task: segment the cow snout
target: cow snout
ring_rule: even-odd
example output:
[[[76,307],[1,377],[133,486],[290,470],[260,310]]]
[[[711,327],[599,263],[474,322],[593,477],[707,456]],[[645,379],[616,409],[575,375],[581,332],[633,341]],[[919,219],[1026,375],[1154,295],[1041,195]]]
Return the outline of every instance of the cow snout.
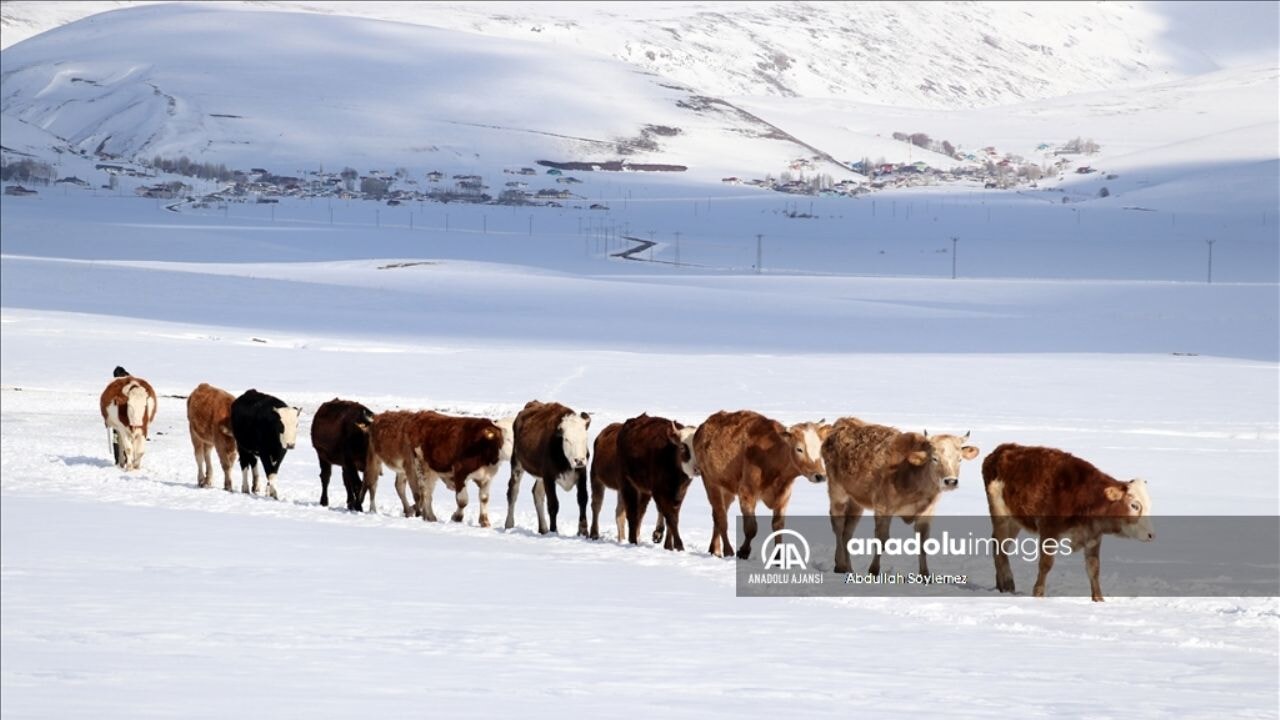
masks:
[[[947,477],[942,480],[943,488],[949,490],[954,489],[958,487],[959,481],[957,477]]]
[[[295,443],[291,443],[286,445],[286,450],[292,450],[294,449],[296,444]]]
[[[586,461],[583,459],[576,459],[572,462],[575,469],[582,469],[586,467]]]
[[[811,482],[816,483],[821,483],[826,482],[827,476],[822,473],[818,473],[811,478]]]

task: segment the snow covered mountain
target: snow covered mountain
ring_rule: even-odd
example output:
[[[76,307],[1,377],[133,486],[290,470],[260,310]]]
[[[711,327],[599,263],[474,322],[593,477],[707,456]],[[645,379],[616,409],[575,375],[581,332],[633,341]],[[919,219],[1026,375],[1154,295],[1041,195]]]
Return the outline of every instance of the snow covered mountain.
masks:
[[[1168,22],[1152,5],[1115,3],[875,3],[798,2],[514,3],[271,2],[246,5],[389,20],[550,44],[562,55],[582,50],[620,60],[712,95],[763,95],[829,97],[877,104],[940,108],[979,107],[1171,80],[1196,52],[1168,38]],[[139,2],[6,2],[2,14],[5,47],[79,18]]]

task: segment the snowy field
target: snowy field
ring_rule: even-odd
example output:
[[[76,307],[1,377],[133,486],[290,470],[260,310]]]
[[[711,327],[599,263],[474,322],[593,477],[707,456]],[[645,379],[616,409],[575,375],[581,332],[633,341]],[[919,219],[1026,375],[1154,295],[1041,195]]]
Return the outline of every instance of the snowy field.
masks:
[[[904,427],[971,432],[984,452],[1005,441],[1050,444],[1078,452],[1119,477],[1144,476],[1160,514],[1277,513],[1277,288],[1274,281],[1205,283],[1176,279],[1037,280],[1013,258],[986,279],[841,275],[838,250],[801,271],[755,274],[608,259],[568,216],[531,235],[286,222],[307,208],[280,206],[278,219],[172,213],[147,201],[84,193],[5,201],[0,404],[3,511],[3,684],[6,717],[130,717],[443,712],[450,715],[605,713],[625,705],[657,708],[675,717],[938,713],[975,717],[1006,715],[1013,697],[1027,716],[1275,716],[1280,608],[1275,599],[1083,599],[998,596],[988,568],[975,599],[735,599],[731,564],[706,555],[711,516],[699,483],[692,487],[682,515],[685,554],[615,545],[607,499],[603,541],[537,537],[528,486],[520,495],[515,531],[480,529],[474,499],[463,527],[403,519],[387,482],[375,517],[320,507],[308,419],[322,401],[341,395],[380,409],[427,407],[497,417],[536,397],[595,412],[594,430],[644,410],[693,423],[721,408],[750,407],[790,422],[851,414]],[[298,448],[283,463],[280,502],[197,488],[181,396],[204,380],[237,392],[254,386],[304,408]],[[163,397],[142,472],[124,474],[110,466],[95,399],[115,363],[148,377]],[[986,511],[975,462],[940,512],[979,515]],[[824,514],[826,490],[800,482],[790,513]],[[1061,587],[1083,581],[1081,565],[1065,561],[1052,577]],[[574,502],[566,497],[561,526],[573,527]],[[499,490],[490,512],[501,517],[506,500]],[[451,222],[476,219],[452,207]]]

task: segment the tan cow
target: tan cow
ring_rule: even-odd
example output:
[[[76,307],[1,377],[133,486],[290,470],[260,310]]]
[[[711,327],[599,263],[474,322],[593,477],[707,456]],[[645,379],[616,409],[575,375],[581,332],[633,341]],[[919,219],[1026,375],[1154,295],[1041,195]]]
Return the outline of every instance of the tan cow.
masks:
[[[933,514],[942,493],[957,488],[961,461],[975,459],[980,449],[965,442],[969,436],[938,435],[930,437],[927,433],[902,432],[892,427],[864,423],[854,418],[844,418],[836,422],[821,449],[829,475],[828,489],[832,527],[836,537],[835,572],[846,573],[851,571],[847,545],[864,510],[869,509],[875,513],[875,534],[881,548],[888,539],[891,521],[896,516],[913,525],[922,540],[927,539]],[[926,556],[922,546],[918,567],[922,574],[928,574]],[[869,568],[871,574],[879,574],[880,556],[878,551]]]
[[[100,413],[109,432],[113,431],[117,447],[115,461],[118,467],[127,470],[139,470],[149,432],[149,425],[154,420],[157,410],[157,396],[151,385],[145,380],[129,375],[114,378],[106,387],[100,397]]]
[[[1083,547],[1093,602],[1104,601],[1099,583],[1101,536],[1108,534],[1149,542],[1155,538],[1150,516],[1151,500],[1144,480],[1119,481],[1084,460],[1057,449],[1005,443],[999,446],[984,460],[982,470],[996,544],[994,557],[998,591],[1014,592],[1014,579],[1002,545],[1005,540],[1016,538],[1022,528],[1038,534],[1042,544],[1048,539],[1069,540],[1077,547]],[[1045,597],[1047,576],[1053,566],[1054,553],[1041,552],[1033,596]]]
[[[224,475],[224,491],[233,492],[231,470],[237,458],[237,447],[231,424],[231,409],[234,398],[229,392],[202,382],[187,397],[187,417],[197,468],[197,487],[210,487],[212,482],[211,452],[216,450]]]
[[[713,531],[709,552],[718,556],[734,552],[728,533],[727,511],[734,498],[738,499],[744,526],[744,542],[738,552],[738,558],[750,558],[750,546],[758,528],[755,512],[757,502],[763,501],[773,512],[772,526],[775,531],[785,527],[785,512],[796,477],[802,475],[814,483],[826,481],[826,474],[820,449],[822,440],[830,430],[824,423],[802,423],[788,427],[753,411],[721,412],[709,417],[695,432],[693,448],[713,514]]]

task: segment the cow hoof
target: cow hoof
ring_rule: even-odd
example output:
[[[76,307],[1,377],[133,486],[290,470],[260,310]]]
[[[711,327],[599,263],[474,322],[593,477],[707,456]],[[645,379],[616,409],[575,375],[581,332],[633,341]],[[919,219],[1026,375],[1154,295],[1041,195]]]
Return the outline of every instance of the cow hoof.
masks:
[[[997,579],[997,588],[1000,593],[1011,593],[1015,592],[1014,582],[1011,580]]]
[[[273,487],[268,489],[268,494],[270,498],[278,500],[279,498],[277,490]]]
[[[462,522],[464,518],[463,512],[455,512],[451,517],[451,522]]]
[[[1038,598],[1042,598],[1046,597],[1045,587],[1040,586],[1036,586],[1033,590],[1033,596]]]
[[[851,567],[847,565],[843,565],[837,564],[834,568],[833,572],[839,574],[847,574],[851,573]]]
[[[485,528],[491,528],[491,523],[488,517],[482,516],[479,521],[480,527]]]
[[[588,538],[592,540],[599,540],[600,536],[598,530],[594,530],[588,532]]]
[[[510,518],[505,521],[504,525],[504,529],[508,530],[514,528],[514,521]]]
[[[740,559],[745,560],[750,559],[751,551],[749,546],[743,546],[738,551],[736,556]]]
[[[1105,602],[1104,598],[1100,595],[1095,595],[1091,598],[1093,602]]]
[[[664,533],[658,532],[654,532],[652,536],[652,543],[657,544],[664,542]]]

